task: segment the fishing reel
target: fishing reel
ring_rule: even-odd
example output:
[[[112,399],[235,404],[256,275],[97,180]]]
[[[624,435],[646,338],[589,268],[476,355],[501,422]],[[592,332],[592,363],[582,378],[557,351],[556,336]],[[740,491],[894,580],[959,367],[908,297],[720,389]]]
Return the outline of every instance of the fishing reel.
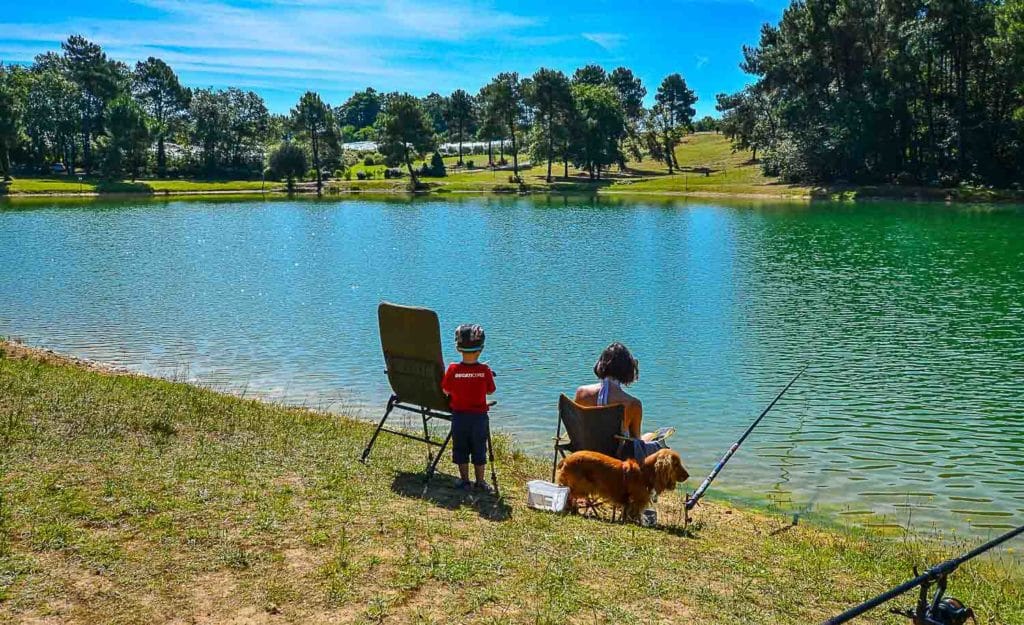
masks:
[[[928,581],[921,584],[917,605],[914,610],[904,610],[894,609],[890,612],[909,618],[913,625],[965,625],[970,621],[977,623],[973,610],[954,597],[944,597],[947,585],[947,575],[941,575],[934,580],[936,587],[934,595],[929,599],[929,592],[932,581]],[[919,575],[915,567],[915,576]]]

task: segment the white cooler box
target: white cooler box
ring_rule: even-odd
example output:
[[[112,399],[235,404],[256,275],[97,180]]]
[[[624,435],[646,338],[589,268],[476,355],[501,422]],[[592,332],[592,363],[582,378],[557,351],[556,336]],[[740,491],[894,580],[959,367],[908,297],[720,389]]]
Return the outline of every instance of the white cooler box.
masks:
[[[569,488],[559,486],[550,482],[539,480],[532,480],[527,483],[528,495],[527,505],[531,508],[547,511],[560,512],[564,510],[566,506],[569,494]]]

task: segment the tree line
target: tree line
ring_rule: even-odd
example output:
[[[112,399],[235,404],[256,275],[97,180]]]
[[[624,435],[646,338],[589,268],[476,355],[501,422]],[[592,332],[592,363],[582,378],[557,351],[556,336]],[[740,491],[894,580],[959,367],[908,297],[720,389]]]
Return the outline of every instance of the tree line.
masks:
[[[722,131],[733,139],[735,148],[751,151],[767,173],[794,182],[884,182],[933,185],[982,184],[1005,186],[1024,183],[1024,0],[797,0],[787,8],[778,24],[763,26],[758,46],[745,48],[742,68],[757,80],[739,93],[717,95],[717,108],[722,114]]]
[[[185,88],[165,61],[151,57],[132,66],[110,59],[100,46],[76,35],[63,42],[61,52],[48,52],[37,56],[32,66],[0,66],[0,172],[8,176],[15,165],[30,171],[46,171],[58,164],[65,172],[136,177],[149,168],[162,177],[172,168],[176,174],[246,175],[261,168],[261,148],[271,130],[284,122],[270,115],[260,95],[232,88],[224,90]],[[168,153],[169,143],[193,147],[188,153]]]
[[[41,53],[30,66],[0,65],[0,173],[9,177],[13,170],[97,174],[108,177],[169,176],[252,177],[270,167],[272,173],[290,180],[310,174],[322,185],[322,174],[350,166],[342,147],[346,141],[373,140],[389,166],[404,166],[416,183],[413,160],[427,157],[443,140],[459,144],[460,165],[465,141],[486,141],[511,158],[512,177],[518,180],[520,155],[545,164],[548,180],[554,179],[556,164],[568,177],[570,163],[598,180],[609,167],[650,155],[663,162],[670,172],[678,168],[674,153],[684,134],[693,130],[696,96],[680,74],[669,75],[659,84],[651,108],[643,106],[648,90],[629,68],[619,67],[610,72],[595,64],[577,69],[572,76],[545,67],[524,78],[513,72],[500,73],[474,95],[460,89],[446,96],[434,92],[421,99],[404,93],[380,93],[371,88],[357,92],[341,105],[333,108],[314,92],[305,92],[288,115],[272,115],[258,93],[236,89],[191,89],[182,85],[170,65],[153,56],[132,66],[109,58],[100,46],[76,34],[61,44],[61,51]],[[695,125],[710,129],[716,121],[706,117]]]

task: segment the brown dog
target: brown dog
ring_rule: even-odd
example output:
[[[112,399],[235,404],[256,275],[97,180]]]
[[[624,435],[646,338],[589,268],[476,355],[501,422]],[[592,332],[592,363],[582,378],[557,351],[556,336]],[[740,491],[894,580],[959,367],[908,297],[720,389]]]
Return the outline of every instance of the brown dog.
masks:
[[[667,449],[662,449],[647,457],[642,464],[632,459],[624,461],[593,451],[579,451],[568,456],[560,466],[556,480],[559,485],[570,487],[569,498],[574,511],[577,500],[590,497],[601,498],[623,509],[623,519],[638,520],[642,511],[650,504],[652,494],[674,489],[677,483],[685,481],[689,476],[677,452]]]

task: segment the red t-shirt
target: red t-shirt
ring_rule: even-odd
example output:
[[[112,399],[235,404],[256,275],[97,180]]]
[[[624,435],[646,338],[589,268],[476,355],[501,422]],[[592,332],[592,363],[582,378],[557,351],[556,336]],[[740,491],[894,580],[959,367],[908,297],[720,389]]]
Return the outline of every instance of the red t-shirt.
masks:
[[[486,396],[494,392],[495,388],[493,373],[487,364],[479,363],[469,364],[458,362],[449,365],[442,381],[442,390],[450,396],[450,406],[453,412],[486,413],[488,408]]]

